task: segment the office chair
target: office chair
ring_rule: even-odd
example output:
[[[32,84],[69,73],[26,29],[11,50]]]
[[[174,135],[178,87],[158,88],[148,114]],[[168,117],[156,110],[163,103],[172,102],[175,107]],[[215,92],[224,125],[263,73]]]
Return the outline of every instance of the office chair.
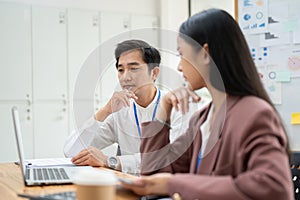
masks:
[[[291,171],[293,183],[294,184],[294,188],[295,200],[300,200],[300,152],[292,152],[291,155],[291,163],[290,161],[291,167]]]

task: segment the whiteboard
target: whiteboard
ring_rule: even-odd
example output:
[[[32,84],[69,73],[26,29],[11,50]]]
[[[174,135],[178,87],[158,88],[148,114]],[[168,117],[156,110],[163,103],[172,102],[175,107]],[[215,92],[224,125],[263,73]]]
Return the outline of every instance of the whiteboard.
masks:
[[[295,116],[300,116],[300,13],[298,10],[300,6],[300,1],[296,0],[239,0],[237,5],[238,9],[238,22],[247,40],[252,57],[255,63],[262,81],[270,97],[281,117],[287,132],[292,150],[296,151],[300,151],[300,123]],[[292,113],[294,117],[292,119]]]
[[[300,78],[294,78],[296,79],[292,79],[290,83],[282,84],[282,101],[283,101],[281,105],[275,105],[275,106],[281,117],[287,131],[291,147],[291,150],[298,151],[300,150],[300,125],[292,125],[291,122],[291,114],[294,112],[300,112]]]

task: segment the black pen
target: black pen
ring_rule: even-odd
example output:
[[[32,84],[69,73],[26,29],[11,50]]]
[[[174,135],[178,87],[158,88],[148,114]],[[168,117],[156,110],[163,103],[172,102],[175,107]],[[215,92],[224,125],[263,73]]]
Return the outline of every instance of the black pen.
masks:
[[[146,195],[148,196],[144,196],[140,197],[140,200],[158,200],[164,198],[171,198],[169,196],[165,196],[153,195]]]

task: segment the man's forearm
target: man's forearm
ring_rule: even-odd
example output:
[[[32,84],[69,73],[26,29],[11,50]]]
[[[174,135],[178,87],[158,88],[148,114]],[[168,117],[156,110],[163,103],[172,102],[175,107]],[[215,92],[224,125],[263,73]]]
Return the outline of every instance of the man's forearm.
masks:
[[[111,110],[106,108],[108,107],[106,106],[102,107],[95,115],[94,118],[98,121],[102,122],[111,114]]]

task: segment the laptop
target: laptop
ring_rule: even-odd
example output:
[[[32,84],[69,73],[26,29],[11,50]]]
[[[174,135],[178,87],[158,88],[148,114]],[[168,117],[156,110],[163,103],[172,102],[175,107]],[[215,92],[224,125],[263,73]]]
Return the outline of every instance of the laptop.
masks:
[[[58,166],[60,165],[50,167],[44,166],[43,167],[39,166],[30,166],[25,163],[24,150],[21,131],[20,124],[18,108],[14,107],[12,109],[12,114],[16,140],[19,158],[19,162],[22,174],[23,179],[26,186],[40,185],[44,185],[67,184],[71,184],[74,176],[78,170],[82,170],[82,167],[76,166]]]

